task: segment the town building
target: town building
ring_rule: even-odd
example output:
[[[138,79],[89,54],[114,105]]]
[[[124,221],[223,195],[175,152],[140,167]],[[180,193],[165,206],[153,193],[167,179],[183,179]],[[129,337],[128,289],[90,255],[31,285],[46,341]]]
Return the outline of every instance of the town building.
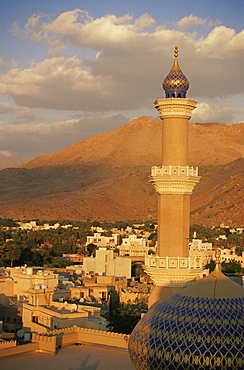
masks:
[[[108,250],[105,248],[100,248],[96,250],[96,257],[83,257],[83,270],[87,273],[93,272],[100,275],[104,275],[131,278],[131,259],[129,258],[118,257],[114,257],[113,250]]]
[[[101,232],[95,232],[93,236],[87,236],[87,239],[86,246],[90,244],[94,244],[99,247],[107,247],[108,249],[112,249],[119,245],[120,235],[118,234],[112,234],[112,236],[105,236],[101,235]]]
[[[28,292],[30,288],[35,290],[40,289],[54,289],[58,284],[58,274],[53,273],[53,271],[43,269],[28,267],[16,267],[12,268],[6,267],[6,273],[12,280],[13,289],[12,290],[12,299],[15,300],[21,301],[28,298]]]

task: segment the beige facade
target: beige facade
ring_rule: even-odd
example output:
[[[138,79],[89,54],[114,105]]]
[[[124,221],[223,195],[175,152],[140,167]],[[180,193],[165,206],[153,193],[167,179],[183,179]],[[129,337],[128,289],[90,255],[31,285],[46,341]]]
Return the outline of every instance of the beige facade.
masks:
[[[15,267],[13,268],[7,268],[6,270],[9,274],[9,275],[14,281],[13,295],[17,300],[21,300],[27,297],[28,295],[27,293],[29,289],[40,289],[38,288],[46,289],[48,288],[52,289],[58,285],[58,275],[49,270],[37,270],[31,267]]]
[[[94,307],[83,306],[79,304],[70,304],[66,301],[58,302],[52,300],[53,289],[31,289],[28,291],[29,301],[23,303],[23,315],[22,313],[23,326],[26,331],[34,331],[40,333],[46,330],[51,330],[57,328],[65,328],[73,325],[77,325],[83,327],[106,330],[106,320],[100,316],[100,308]]]
[[[148,255],[148,253],[150,250],[156,253],[156,248],[154,247],[140,247],[124,246],[122,245],[118,247],[119,251],[119,255],[122,256],[141,257]]]
[[[107,302],[109,297],[109,287],[107,286],[102,286],[92,285],[88,287],[75,287],[70,289],[70,297],[73,298],[81,300],[86,300],[90,301],[94,298],[98,303],[102,303],[103,301]]]
[[[3,305],[8,305],[11,301],[13,299],[14,293],[14,283],[13,279],[10,278],[5,276],[0,276],[0,304]]]
[[[83,270],[87,273],[92,271],[97,274],[101,275],[116,276],[123,276],[127,278],[131,278],[131,261],[129,258],[117,257],[113,257],[113,250],[101,249],[97,249],[96,252],[96,257],[84,257],[83,262]]]
[[[56,304],[52,306],[48,307],[40,306],[33,306],[29,304],[24,303],[23,306],[23,318],[22,316],[24,330],[28,331],[32,331],[40,333],[49,330],[61,328],[66,328],[75,325],[82,327],[99,330],[106,330],[106,320],[100,316],[100,309],[96,312],[95,310],[91,311],[79,308],[78,304],[79,311],[75,311],[72,309],[72,305],[66,305],[62,304],[62,306]]]

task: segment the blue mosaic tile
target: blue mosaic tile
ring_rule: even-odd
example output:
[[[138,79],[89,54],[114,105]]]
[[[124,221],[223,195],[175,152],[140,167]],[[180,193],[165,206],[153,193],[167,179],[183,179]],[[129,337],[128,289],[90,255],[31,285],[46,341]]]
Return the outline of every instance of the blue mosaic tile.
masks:
[[[140,321],[132,332],[129,343],[129,352],[132,362],[137,370],[224,370],[244,370],[244,298],[220,299],[198,298],[183,296],[176,294],[167,300],[160,303],[149,311]]]

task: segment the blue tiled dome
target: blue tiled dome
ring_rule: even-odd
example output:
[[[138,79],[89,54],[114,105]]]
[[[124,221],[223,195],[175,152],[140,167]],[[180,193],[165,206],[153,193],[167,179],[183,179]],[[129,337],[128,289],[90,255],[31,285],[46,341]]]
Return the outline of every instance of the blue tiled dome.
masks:
[[[244,370],[244,289],[226,277],[219,271],[215,271],[207,277],[153,307],[140,321],[132,332],[129,343],[129,352],[132,362],[136,369],[145,370],[216,370]]]

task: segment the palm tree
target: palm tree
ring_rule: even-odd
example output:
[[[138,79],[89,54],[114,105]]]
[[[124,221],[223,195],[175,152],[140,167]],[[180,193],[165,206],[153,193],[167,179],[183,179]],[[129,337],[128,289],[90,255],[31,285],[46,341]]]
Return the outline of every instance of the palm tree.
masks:
[[[21,254],[21,249],[19,245],[15,243],[11,242],[5,244],[6,248],[6,255],[5,253],[6,258],[10,260],[11,262],[11,267],[13,267],[13,261],[19,259]]]
[[[0,267],[2,265],[5,257],[5,249],[4,245],[1,244],[0,247]]]

